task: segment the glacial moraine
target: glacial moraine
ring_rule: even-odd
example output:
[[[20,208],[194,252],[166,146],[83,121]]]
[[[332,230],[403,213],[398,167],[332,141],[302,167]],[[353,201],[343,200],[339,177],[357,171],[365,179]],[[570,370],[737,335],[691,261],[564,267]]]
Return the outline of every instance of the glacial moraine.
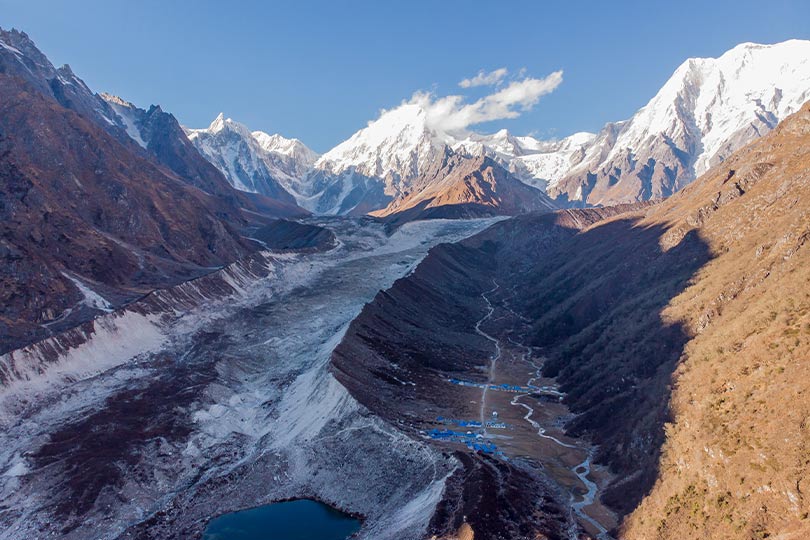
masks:
[[[366,518],[357,538],[420,538],[450,476],[459,464],[451,457],[385,423],[360,405],[329,372],[329,356],[365,303],[415,267],[433,244],[458,240],[485,228],[494,220],[420,222],[407,224],[390,236],[373,219],[318,219],[317,223],[334,230],[339,244],[328,252],[273,256],[264,260],[267,277],[255,279],[234,270],[223,279],[232,285],[225,300],[213,300],[202,291],[185,291],[183,296],[200,302],[179,312],[167,301],[164,312],[144,323],[155,336],[144,350],[110,347],[122,339],[137,344],[137,335],[128,335],[126,327],[111,325],[109,332],[89,336],[89,344],[99,351],[99,370],[68,353],[21,380],[10,381],[4,390],[6,411],[0,436],[0,540],[57,537],[66,539],[191,538],[200,535],[212,516],[292,498],[314,498]],[[104,352],[124,354],[113,362]]]

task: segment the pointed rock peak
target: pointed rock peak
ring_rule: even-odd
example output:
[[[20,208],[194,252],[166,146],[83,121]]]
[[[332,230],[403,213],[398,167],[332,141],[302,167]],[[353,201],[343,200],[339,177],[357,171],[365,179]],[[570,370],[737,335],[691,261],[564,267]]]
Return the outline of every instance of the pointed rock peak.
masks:
[[[70,76],[75,76],[75,75],[71,68],[69,64],[65,64],[58,68],[59,73],[60,72]]]
[[[11,28],[10,30],[6,30],[0,27],[0,41],[7,42],[12,42],[8,45],[18,45],[27,44],[33,46],[33,42],[28,35],[24,31],[20,31],[15,28]]]
[[[225,128],[226,120],[222,111],[217,116],[212,122],[209,126],[208,131],[215,133],[220,131]]]
[[[98,94],[102,99],[111,104],[112,104],[128,108],[136,108],[133,103],[129,102],[118,96],[114,95],[104,92]]]

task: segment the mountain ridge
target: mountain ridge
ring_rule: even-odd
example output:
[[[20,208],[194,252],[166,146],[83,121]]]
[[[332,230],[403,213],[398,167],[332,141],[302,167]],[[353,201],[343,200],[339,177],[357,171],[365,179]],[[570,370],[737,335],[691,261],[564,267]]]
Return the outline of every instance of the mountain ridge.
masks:
[[[490,135],[468,130],[450,133],[432,128],[423,103],[414,98],[388,110],[318,158],[304,174],[297,170],[298,203],[319,214],[359,214],[380,210],[426,187],[425,178],[433,178],[455,154],[472,158],[483,152],[523,182],[544,191],[561,206],[586,206],[614,204],[668,197],[746,143],[770,131],[782,119],[797,110],[810,96],[810,41],[792,40],[770,45],[743,42],[717,58],[691,58],[683,61],[652,99],[627,120],[607,123],[598,133],[579,132],[558,140],[542,140],[529,136],[517,136],[504,129]]]

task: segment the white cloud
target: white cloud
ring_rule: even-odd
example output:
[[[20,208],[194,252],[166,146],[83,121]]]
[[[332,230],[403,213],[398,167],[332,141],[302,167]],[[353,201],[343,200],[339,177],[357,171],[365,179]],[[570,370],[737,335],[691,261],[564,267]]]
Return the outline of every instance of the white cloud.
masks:
[[[552,92],[561,84],[563,71],[556,71],[543,78],[538,79],[530,77],[514,81],[494,92],[471,103],[465,103],[465,96],[455,95],[436,98],[432,93],[416,92],[409,102],[420,105],[426,112],[428,127],[443,132],[456,132],[464,130],[470,126],[494,120],[517,118],[523,113],[532,109],[538,102],[541,97]]]
[[[495,85],[501,82],[508,73],[507,68],[500,68],[489,72],[479,71],[477,75],[471,78],[464,79],[458,83],[461,88],[470,88],[474,87]]]

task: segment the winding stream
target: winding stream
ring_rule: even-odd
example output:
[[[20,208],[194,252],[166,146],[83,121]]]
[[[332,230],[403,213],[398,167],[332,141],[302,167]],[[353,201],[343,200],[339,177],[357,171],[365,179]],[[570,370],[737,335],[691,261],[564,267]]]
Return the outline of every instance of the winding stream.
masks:
[[[592,525],[598,532],[597,536],[598,540],[612,540],[605,526],[586,513],[585,509],[595,502],[598,492],[598,485],[587,477],[591,474],[591,463],[595,448],[589,448],[585,460],[570,469],[585,487],[587,491],[579,501],[574,501],[573,493],[571,507],[574,513],[579,519]],[[555,437],[547,434],[545,429],[539,423],[532,419],[535,412],[533,407],[520,400],[530,395],[529,393],[517,394],[511,401],[510,405],[523,407],[527,413],[522,417],[536,430],[537,436],[547,439],[564,448],[584,450],[581,445],[566,443]],[[492,357],[488,383],[493,383],[496,361],[501,357],[501,349],[500,340],[482,331],[480,326],[492,317],[495,309],[487,296],[499,289],[498,284],[493,280],[496,287],[480,295],[486,301],[488,308],[487,314],[475,324],[476,332],[494,343],[497,349]],[[533,387],[535,381],[542,378],[541,367],[528,357],[531,355],[531,348],[516,342],[510,338],[511,343],[525,349],[521,359],[530,362],[535,371],[533,376],[528,379],[526,386]],[[481,413],[481,424],[485,426],[484,410],[485,406],[484,401],[489,384],[484,387],[482,398]],[[579,539],[579,531],[574,527],[569,532],[569,539],[574,540]],[[521,317],[511,309],[506,308],[516,316]]]
[[[584,461],[571,468],[572,471],[587,489],[581,500],[571,503],[571,508],[579,518],[591,524],[598,532],[597,539],[602,540],[611,540],[606,528],[597,520],[593,518],[585,512],[585,508],[593,504],[598,493],[598,485],[588,478],[591,471],[591,461],[593,457],[594,449],[590,448]],[[518,400],[530,394],[520,394],[513,399],[511,403],[522,407],[528,411],[524,419],[537,429],[537,436],[550,440],[562,447],[572,449],[582,449],[580,445],[566,443],[553,436],[546,434],[544,428],[531,418],[535,411],[533,407]],[[541,377],[541,367],[532,361],[532,365],[535,369],[535,375],[529,379],[527,384],[532,385],[534,381]],[[579,534],[575,529],[569,532],[570,540],[577,540]],[[529,352],[524,354],[524,360]]]
[[[487,384],[483,386],[480,410],[480,418],[483,434],[487,434],[486,423],[487,425],[486,410],[486,398],[489,387],[494,381],[495,370],[497,362],[501,355],[501,351],[500,340],[488,334],[481,329],[481,325],[492,317],[495,309],[487,295],[495,292],[500,288],[493,278],[494,288],[481,294],[481,296],[487,304],[488,310],[487,314],[476,323],[475,329],[478,334],[490,341],[495,345],[495,353],[491,356]]]

